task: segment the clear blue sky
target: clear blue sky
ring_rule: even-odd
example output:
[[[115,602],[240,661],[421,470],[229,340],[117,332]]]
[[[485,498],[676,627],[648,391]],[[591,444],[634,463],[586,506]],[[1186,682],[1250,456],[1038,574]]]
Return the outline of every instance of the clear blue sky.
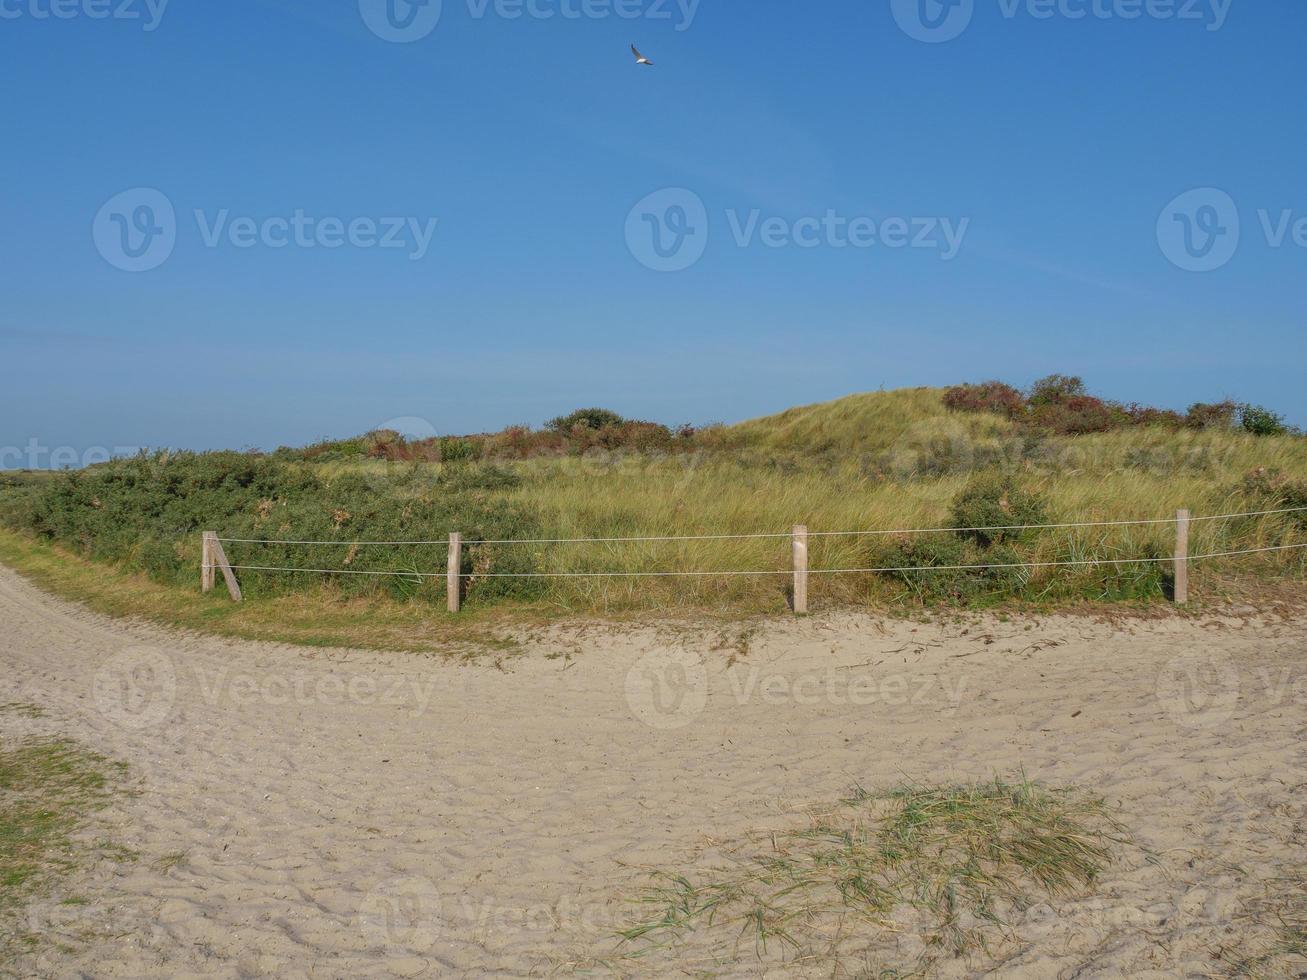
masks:
[[[0,0],[0,75],[4,80],[0,261],[0,446],[272,447],[367,430],[395,417],[419,416],[444,433],[495,429],[594,403],[667,423],[740,419],[862,390],[996,377],[1023,384],[1052,370],[1080,374],[1104,396],[1176,406],[1225,396],[1265,403],[1306,424],[1307,224],[1273,244],[1261,224],[1307,218],[1307,143],[1303,113],[1307,5],[1289,0],[979,0],[939,14],[956,38],[929,44],[910,36],[915,0],[831,0],[820,4],[704,0],[687,16],[684,0],[532,0],[537,16],[506,0],[445,0],[431,33],[405,44],[382,40],[363,16],[386,17],[384,0],[171,0],[15,0]],[[272,246],[287,237],[281,224],[243,249],[231,221],[294,218],[438,220],[423,256],[406,225],[404,248]],[[1187,271],[1166,258],[1185,219],[1162,212],[1181,193],[1205,186],[1228,193],[1241,228],[1238,248],[1212,271]],[[668,186],[690,190],[705,207],[701,258],[681,271],[657,272],[638,261],[640,232],[681,227],[680,215],[630,213],[637,200]],[[131,273],[105,258],[118,231],[136,237],[137,199],[111,204],[120,191],[157,188],[175,210],[175,248],[155,269]],[[828,213],[885,231],[888,218],[967,220],[958,249],[837,245],[817,224]],[[783,240],[796,221],[810,247],[735,242],[753,212]],[[1201,236],[1230,217],[1221,202],[1190,215]],[[432,13],[397,1],[395,24]],[[638,68],[627,47],[634,40],[656,65]],[[91,16],[124,3],[139,19]]]

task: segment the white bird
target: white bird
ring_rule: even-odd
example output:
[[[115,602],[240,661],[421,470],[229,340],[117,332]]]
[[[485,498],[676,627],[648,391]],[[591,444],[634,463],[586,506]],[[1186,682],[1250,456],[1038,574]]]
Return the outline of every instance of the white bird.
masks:
[[[636,63],[639,65],[648,66],[653,66],[654,63],[647,58],[632,44],[631,49],[636,59]]]

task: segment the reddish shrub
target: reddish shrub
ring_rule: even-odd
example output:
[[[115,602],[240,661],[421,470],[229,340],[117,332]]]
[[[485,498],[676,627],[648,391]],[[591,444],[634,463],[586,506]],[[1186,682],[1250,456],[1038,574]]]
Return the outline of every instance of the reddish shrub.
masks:
[[[962,384],[948,388],[943,397],[944,406],[952,410],[977,412],[982,411],[993,412],[1014,419],[1025,413],[1025,400],[1018,389],[998,381],[988,381],[978,384]]]
[[[1069,396],[1061,401],[1045,402],[1034,409],[1030,418],[1031,425],[1061,435],[1068,435],[1107,431],[1114,427],[1114,414],[1112,406],[1100,399],[1086,395]]]
[[[1228,400],[1217,403],[1195,403],[1185,414],[1135,403],[1125,404],[1103,400],[1088,394],[1081,377],[1053,374],[1034,382],[1027,397],[1014,387],[998,381],[953,386],[945,391],[943,401],[947,408],[960,411],[993,412],[1015,420],[1030,428],[1054,434],[1067,435],[1105,431],[1130,426],[1149,426],[1170,429],[1232,427],[1242,418],[1240,406]],[[1284,431],[1283,420],[1269,411],[1250,408],[1246,411],[1259,431]]]
[[[670,448],[674,438],[672,431],[666,426],[658,423],[643,421],[628,421],[621,428],[621,446],[630,448],[640,452],[663,450]]]
[[[1186,424],[1186,418],[1177,412],[1148,406],[1144,406],[1137,403],[1132,403],[1121,408],[1129,425],[1140,426],[1154,426],[1175,429],[1183,428]]]
[[[529,427],[519,425],[509,427],[487,438],[486,453],[493,456],[524,458],[531,454],[532,450],[539,448],[540,439]]]
[[[1235,403],[1227,399],[1217,403],[1195,403],[1189,407],[1185,420],[1188,427],[1197,429],[1218,428],[1227,428],[1233,426],[1238,407]]]

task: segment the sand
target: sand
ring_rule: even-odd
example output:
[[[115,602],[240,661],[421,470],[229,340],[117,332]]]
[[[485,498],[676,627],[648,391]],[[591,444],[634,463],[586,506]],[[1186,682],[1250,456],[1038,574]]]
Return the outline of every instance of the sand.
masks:
[[[1092,892],[1038,905],[1019,917],[993,960],[944,963],[943,974],[1042,977],[1220,975],[1220,951],[1254,947],[1271,935],[1261,903],[1307,864],[1307,621],[1237,617],[1131,619],[1110,623],[1067,617],[922,625],[843,613],[730,627],[559,627],[532,637],[521,655],[464,662],[449,657],[303,648],[200,637],[106,619],[43,594],[12,572],[0,568],[0,701],[40,704],[43,717],[0,711],[0,734],[64,734],[131,766],[131,786],[85,832],[137,851],[135,860],[92,862],[27,911],[27,927],[49,939],[17,965],[21,975],[124,977],[403,977],[566,975],[619,951],[610,931],[628,920],[649,869],[701,868],[720,844],[794,819],[795,806],[839,798],[852,786],[983,778],[1023,770],[1034,779],[1086,787],[1112,800],[1140,847],[1125,852]],[[746,952],[721,976],[806,975],[808,969]],[[627,975],[676,975],[692,962],[675,955],[618,964]],[[906,934],[891,954],[912,957],[914,937]],[[89,904],[58,905],[69,894]]]

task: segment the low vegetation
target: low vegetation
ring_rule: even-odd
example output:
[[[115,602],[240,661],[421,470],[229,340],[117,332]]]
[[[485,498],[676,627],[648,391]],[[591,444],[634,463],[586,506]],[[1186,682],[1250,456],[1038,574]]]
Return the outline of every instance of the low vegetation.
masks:
[[[831,975],[899,975],[921,971],[942,957],[981,957],[1007,935],[1010,915],[1050,898],[1084,891],[1092,885],[1127,839],[1102,800],[1074,790],[1049,788],[1027,781],[995,781],[965,786],[909,786],[878,794],[858,789],[845,801],[812,812],[805,826],[760,832],[727,850],[715,868],[692,874],[656,872],[652,889],[636,899],[638,921],[619,933],[624,956],[651,958],[674,954],[679,965],[691,960],[724,968],[741,960],[823,967]],[[916,956],[904,963],[899,934],[915,937]]]
[[[92,846],[78,840],[76,834],[92,812],[108,803],[125,768],[66,739],[0,740],[0,927],[0,964],[41,940],[22,919],[22,910],[33,897],[51,888],[57,879],[94,857]],[[8,705],[0,710],[16,710],[29,716],[35,705]]]
[[[954,386],[945,391],[943,399],[947,408],[962,411],[995,413],[1034,431],[1065,435],[1101,432],[1133,427],[1151,427],[1177,431],[1184,429],[1235,429],[1261,436],[1289,434],[1292,430],[1281,416],[1262,406],[1225,400],[1214,403],[1195,403],[1184,413],[1132,403],[1128,404],[1106,400],[1090,395],[1082,378],[1055,374],[1036,381],[1027,394],[999,381]]]
[[[1270,980],[1274,978],[1300,978],[1307,975],[1307,870],[1298,867],[1296,873],[1266,883],[1265,894],[1235,916],[1234,936],[1230,942],[1213,949],[1212,956],[1222,967],[1217,975],[1244,980]]]
[[[1168,566],[1159,561],[1054,568],[1044,563],[1106,559],[1160,559],[1170,554],[1174,528],[1167,524],[986,532],[947,528],[1168,518],[1181,506],[1203,515],[1307,506],[1307,440],[1245,405],[1196,404],[1185,415],[1103,402],[1088,395],[1079,379],[1053,375],[1024,393],[999,383],[861,394],[731,426],[669,428],[592,407],[553,420],[541,429],[414,441],[391,431],[271,453],[161,452],[57,474],[8,475],[0,483],[0,523],[21,535],[180,592],[196,589],[202,530],[241,540],[225,547],[252,604],[313,596],[341,603],[365,600],[430,610],[444,604],[445,538],[454,529],[471,543],[463,553],[467,607],[614,613],[626,610],[775,612],[787,606],[788,529],[875,532],[811,538],[812,569],[888,569],[881,573],[816,574],[809,590],[818,605],[1102,601],[1161,599],[1167,591]],[[1195,523],[1190,550],[1196,554],[1301,543],[1307,528],[1302,513]],[[1307,548],[1236,559],[1241,574],[1301,582],[1307,569]],[[646,578],[578,573],[774,571],[768,575]],[[755,535],[774,537],[581,542],[555,539]]]

